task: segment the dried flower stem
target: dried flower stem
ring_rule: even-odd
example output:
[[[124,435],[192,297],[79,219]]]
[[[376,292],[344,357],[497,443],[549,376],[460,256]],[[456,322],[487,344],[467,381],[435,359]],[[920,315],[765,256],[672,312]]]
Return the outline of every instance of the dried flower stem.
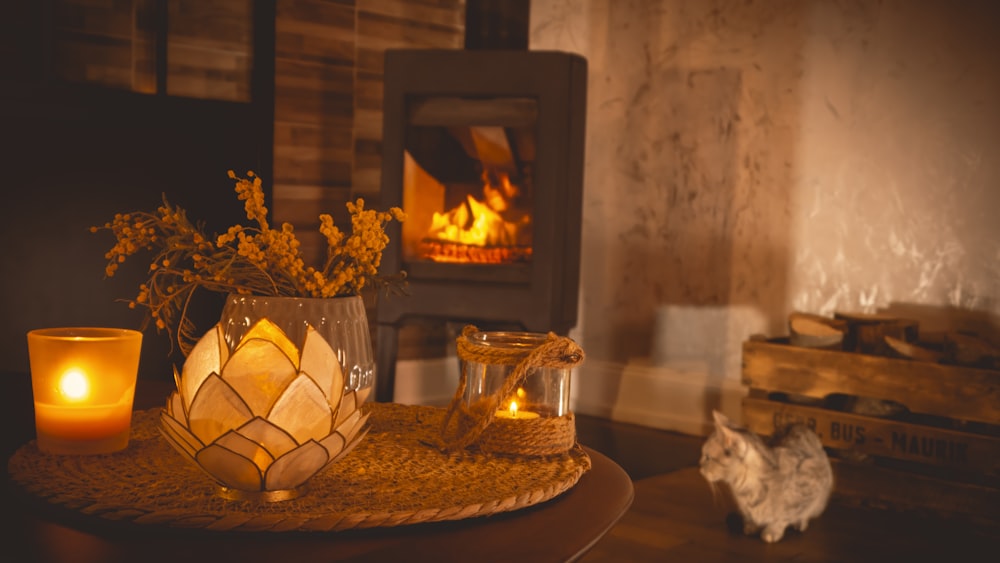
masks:
[[[257,226],[234,225],[213,240],[204,233],[204,225],[189,222],[184,209],[170,204],[164,195],[163,204],[156,211],[119,214],[101,227],[91,227],[91,231],[111,230],[117,242],[106,254],[106,277],[113,277],[126,258],[142,251],[152,252],[148,280],[140,285],[136,297],[128,302],[130,307],[146,307],[158,330],[165,330],[174,337],[185,356],[200,335],[187,313],[194,293],[198,289],[227,294],[324,298],[359,294],[367,284],[379,282],[378,273],[382,252],[390,240],[383,229],[390,220],[404,221],[405,213],[396,206],[386,213],[365,209],[363,199],[346,203],[352,219],[351,235],[345,236],[327,213],[319,215],[321,232],[327,243],[326,259],[320,269],[305,265],[292,224],[284,223],[276,230],[268,224],[261,179],[249,170],[245,179],[229,171],[239,200],[243,201],[246,217]]]

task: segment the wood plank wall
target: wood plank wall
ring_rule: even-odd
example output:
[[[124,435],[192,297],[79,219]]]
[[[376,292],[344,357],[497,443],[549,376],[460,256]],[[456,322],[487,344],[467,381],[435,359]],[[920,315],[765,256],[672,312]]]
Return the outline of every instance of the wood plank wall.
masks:
[[[381,156],[383,54],[389,48],[463,48],[466,0],[276,0],[274,157],[273,186],[273,219],[311,230],[318,224],[317,214],[326,211],[346,221],[345,201],[361,196],[372,206],[379,207]],[[155,45],[157,0],[51,0],[54,23],[53,72],[58,78],[150,93],[156,92]],[[248,102],[252,56],[252,20],[254,0],[167,0],[168,23],[167,94],[179,96]]]
[[[151,94],[157,92],[155,51],[157,6],[155,0],[137,0],[110,2],[91,0],[53,0],[51,4],[53,23],[52,72],[58,78],[74,82],[85,82]],[[253,0],[171,0],[167,3],[168,17],[167,94],[176,96],[233,101],[250,101]]]
[[[307,261],[318,264],[326,252],[318,227],[318,214],[329,212],[345,231],[351,224],[344,204],[361,196],[369,207],[382,209],[380,198],[384,52],[393,48],[464,48],[466,0],[275,0],[275,63],[273,177],[263,179],[272,184],[272,222],[293,224]],[[53,73],[59,78],[149,93],[156,93],[156,0],[52,0],[54,23]],[[250,100],[253,0],[167,0],[168,20],[167,93],[171,95],[237,101]],[[426,355],[427,331],[434,332],[431,356],[437,355],[448,337],[440,326],[401,334],[401,348],[418,350],[413,355],[403,350],[399,357]]]
[[[153,48],[154,44],[154,29],[144,24],[149,21],[148,15],[153,8],[152,2],[145,0],[131,2],[97,4],[83,0],[59,0],[52,3],[53,34],[52,41],[52,72],[56,77],[73,82],[89,82],[111,87],[150,93],[156,92]]]
[[[294,224],[308,259],[320,259],[324,244],[317,230],[319,213],[331,213],[342,228],[350,227],[345,202],[362,196],[370,207],[380,207],[383,53],[390,48],[463,48],[466,0],[277,0],[275,30],[274,177],[263,179],[273,185],[272,219]],[[53,0],[55,26],[53,71],[58,78],[150,93],[156,92],[155,43],[156,1]],[[168,95],[248,102],[252,56],[252,0],[168,0]]]
[[[167,91],[168,95],[235,101],[250,101],[251,96],[253,0],[247,0],[173,0],[168,3],[167,76]]]
[[[464,31],[464,0],[280,0],[277,5],[273,216],[276,221],[293,223],[308,258],[322,256],[322,241],[316,230],[319,213],[331,213],[338,225],[349,226],[349,218],[343,203],[362,196],[370,207],[379,207],[381,157],[383,53],[390,48],[462,48]]]

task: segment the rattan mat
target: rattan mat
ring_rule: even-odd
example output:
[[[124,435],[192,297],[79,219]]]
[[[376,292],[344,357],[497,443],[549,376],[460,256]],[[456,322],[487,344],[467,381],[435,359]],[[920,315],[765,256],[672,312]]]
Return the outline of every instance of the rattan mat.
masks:
[[[129,448],[114,454],[94,456],[54,456],[40,452],[33,441],[22,447],[9,459],[8,468],[13,480],[34,496],[81,513],[112,520],[164,526],[216,530],[267,531],[328,531],[395,526],[478,517],[521,509],[550,500],[572,487],[591,466],[589,455],[578,445],[563,455],[539,457],[512,457],[488,455],[469,450],[446,454],[435,447],[444,410],[439,408],[375,402],[365,407],[371,409],[370,432],[355,449],[324,472],[310,480],[308,494],[296,499],[272,504],[225,500],[216,495],[214,482],[169,445],[159,432],[159,408],[134,412]]]

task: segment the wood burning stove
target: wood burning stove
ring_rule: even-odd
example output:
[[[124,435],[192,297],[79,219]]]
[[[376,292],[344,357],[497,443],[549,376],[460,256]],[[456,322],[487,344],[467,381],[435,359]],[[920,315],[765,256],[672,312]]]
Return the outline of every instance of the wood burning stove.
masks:
[[[577,321],[587,67],[584,58],[563,52],[516,50],[393,50],[386,52],[381,196],[383,206],[401,206],[409,216],[402,225],[390,224],[390,244],[383,254],[382,272],[407,271],[407,295],[381,298],[377,305],[377,399],[383,402],[392,398],[399,326],[421,318],[478,323],[483,327],[500,324],[532,331],[566,333]]]

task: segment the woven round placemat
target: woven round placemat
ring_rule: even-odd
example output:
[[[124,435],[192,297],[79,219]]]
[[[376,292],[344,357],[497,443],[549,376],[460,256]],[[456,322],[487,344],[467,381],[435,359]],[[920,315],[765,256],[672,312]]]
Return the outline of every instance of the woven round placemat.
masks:
[[[562,455],[539,457],[517,457],[490,455],[474,451],[443,452],[437,447],[444,409],[388,403],[374,403],[364,407],[371,410],[371,431],[348,455],[308,482],[308,493],[297,499],[272,503],[225,500],[216,495],[216,486],[212,479],[174,450],[159,433],[159,408],[134,412],[129,448],[118,453],[94,456],[59,456],[42,453],[33,442],[21,447],[7,463],[11,478],[31,495],[85,514],[116,521],[211,530],[272,531],[328,531],[395,526],[478,517],[512,511],[545,502],[570,489],[591,466],[590,458],[579,445]]]

